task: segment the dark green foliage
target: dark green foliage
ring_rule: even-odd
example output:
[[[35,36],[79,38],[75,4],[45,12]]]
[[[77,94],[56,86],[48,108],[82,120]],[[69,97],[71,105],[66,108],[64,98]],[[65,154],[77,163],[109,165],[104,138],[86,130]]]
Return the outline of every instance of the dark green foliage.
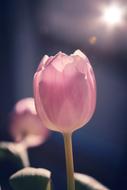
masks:
[[[29,190],[27,189],[34,190],[51,190],[51,181],[50,176],[51,178],[51,172],[45,169],[33,168],[28,167],[28,168],[23,169],[17,172],[13,175],[10,178],[10,183],[13,189],[16,190]]]
[[[109,190],[108,188],[103,185],[95,179],[94,178],[84,174],[76,173],[75,174],[75,180],[76,190]]]

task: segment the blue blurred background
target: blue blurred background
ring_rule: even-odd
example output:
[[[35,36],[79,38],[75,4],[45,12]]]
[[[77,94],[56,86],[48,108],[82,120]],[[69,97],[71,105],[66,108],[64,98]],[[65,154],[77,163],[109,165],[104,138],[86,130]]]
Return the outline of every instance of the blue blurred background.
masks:
[[[32,82],[34,73],[41,59],[44,54],[52,55],[56,54],[60,50],[68,54],[72,53],[75,49],[81,49],[89,58],[94,69],[97,82],[97,104],[95,113],[91,121],[84,127],[75,132],[73,136],[74,159],[75,165],[75,171],[85,173],[94,177],[113,190],[120,190],[127,189],[127,100],[127,4],[126,0],[117,1],[85,0],[56,0],[52,1],[48,0],[18,0],[5,0],[0,2],[1,25],[0,44],[0,108],[0,140],[10,140],[8,129],[8,115],[16,101],[24,97],[33,96],[33,91]],[[44,167],[51,170],[56,190],[66,190],[66,184],[64,150],[62,135],[53,132],[51,136],[47,142],[41,146],[28,150],[32,167]],[[120,25],[111,25],[100,20],[104,6],[110,5],[112,3],[117,3],[126,10],[126,12]]]

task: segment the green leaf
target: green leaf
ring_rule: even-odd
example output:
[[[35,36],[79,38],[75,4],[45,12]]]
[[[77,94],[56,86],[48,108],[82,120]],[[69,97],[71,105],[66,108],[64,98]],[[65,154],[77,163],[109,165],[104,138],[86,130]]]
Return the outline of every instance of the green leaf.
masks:
[[[26,149],[24,148],[22,144],[17,143],[1,142],[0,145],[0,184],[4,184],[3,185],[8,183],[8,180],[11,175],[20,169],[21,169],[29,165],[29,162]]]
[[[23,169],[17,172],[13,175],[10,177],[10,181],[11,187],[15,190],[51,190],[51,172],[49,170],[41,168],[35,168],[29,167],[24,169]]]
[[[83,174],[79,173],[75,173],[74,175],[75,181],[76,190],[109,190],[108,188],[103,185],[94,178],[90,176]]]

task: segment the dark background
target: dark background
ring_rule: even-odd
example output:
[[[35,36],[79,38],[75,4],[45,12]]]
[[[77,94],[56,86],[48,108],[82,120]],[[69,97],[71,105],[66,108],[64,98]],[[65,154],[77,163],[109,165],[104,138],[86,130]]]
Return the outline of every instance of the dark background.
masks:
[[[73,140],[75,171],[85,173],[94,177],[113,190],[120,190],[127,189],[127,102],[127,13],[121,26],[114,26],[111,28],[104,23],[100,23],[99,19],[101,15],[101,5],[107,5],[113,2],[117,2],[127,10],[127,1],[78,0],[38,0],[34,1],[30,0],[5,0],[0,2],[0,17],[1,21],[0,48],[0,121],[0,140],[10,140],[8,129],[8,115],[16,101],[22,98],[33,95],[32,82],[34,73],[40,60],[44,54],[52,55],[56,54],[60,50],[68,54],[72,53],[75,49],[81,49],[89,58],[94,69],[97,82],[97,104],[95,114],[89,123],[84,127],[74,133]],[[32,167],[44,167],[51,170],[56,190],[65,190],[65,168],[64,151],[62,135],[53,132],[51,136],[47,142],[41,146],[29,150],[30,159]],[[95,43],[91,43],[90,39],[96,37]]]

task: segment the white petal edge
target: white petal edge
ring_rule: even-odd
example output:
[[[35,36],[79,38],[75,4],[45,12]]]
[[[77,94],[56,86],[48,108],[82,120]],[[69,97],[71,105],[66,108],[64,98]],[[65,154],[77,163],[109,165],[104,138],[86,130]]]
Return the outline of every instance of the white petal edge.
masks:
[[[51,174],[52,173],[48,170],[43,168],[37,168],[27,167],[25,168],[21,170],[20,170],[14,174],[12,175],[10,179],[12,179],[19,176],[30,176],[28,175],[35,176],[33,175],[42,176],[46,176],[44,177],[50,178]]]
[[[48,55],[44,55],[41,61],[43,65],[46,63],[49,58],[49,56]]]
[[[80,50],[78,48],[75,52],[74,50],[74,53],[70,55],[73,56],[77,55],[83,58],[86,58],[85,54]]]

